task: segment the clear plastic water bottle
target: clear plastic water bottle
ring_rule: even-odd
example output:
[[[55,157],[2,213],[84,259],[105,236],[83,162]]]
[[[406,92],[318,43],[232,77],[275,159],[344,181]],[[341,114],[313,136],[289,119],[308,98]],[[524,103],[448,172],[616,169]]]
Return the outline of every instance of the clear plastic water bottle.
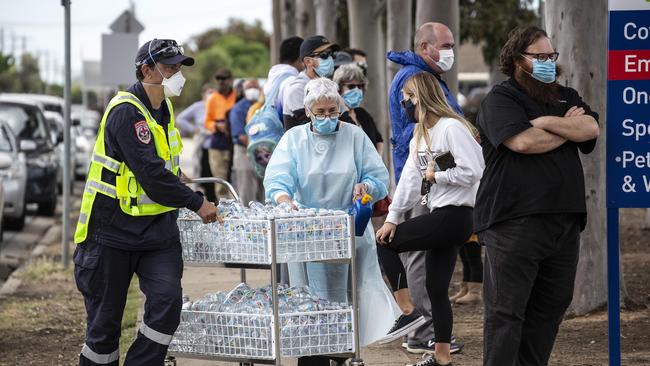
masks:
[[[248,205],[251,210],[255,213],[262,214],[266,214],[267,210],[267,209],[264,204],[261,203],[256,201],[250,201]]]

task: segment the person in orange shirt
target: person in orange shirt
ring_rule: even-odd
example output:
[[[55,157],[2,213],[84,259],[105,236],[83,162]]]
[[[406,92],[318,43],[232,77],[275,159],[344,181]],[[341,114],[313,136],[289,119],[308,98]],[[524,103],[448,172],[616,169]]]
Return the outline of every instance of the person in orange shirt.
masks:
[[[234,105],[236,101],[236,93],[233,88],[233,79],[231,71],[225,68],[217,70],[215,77],[217,84],[217,92],[211,94],[206,104],[205,127],[208,133],[212,133],[210,145],[208,152],[210,168],[213,176],[227,180],[229,176],[229,171],[232,159],[232,143],[229,128],[226,117],[228,112]],[[223,197],[228,195],[228,189],[223,185],[215,185],[215,192],[218,197]]]

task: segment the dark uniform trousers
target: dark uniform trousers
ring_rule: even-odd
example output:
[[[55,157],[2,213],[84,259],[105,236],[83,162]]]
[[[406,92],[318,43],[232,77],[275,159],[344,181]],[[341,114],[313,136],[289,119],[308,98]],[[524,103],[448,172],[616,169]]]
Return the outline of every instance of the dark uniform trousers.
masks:
[[[84,297],[87,314],[86,342],[80,356],[80,365],[118,365],[119,349],[119,339],[121,331],[121,323],[129,286],[134,273],[138,276],[140,289],[146,297],[144,317],[136,339],[126,354],[125,365],[150,365],[159,366],[163,364],[171,338],[179,324],[182,301],[181,279],[183,267],[180,242],[163,249],[146,251],[126,251],[88,241],[76,248],[74,255],[76,285]]]
[[[484,277],[484,366],[524,366],[547,365],[561,321],[572,300],[575,276],[579,253],[579,238],[583,216],[578,214],[544,214],[527,216],[498,223],[479,233],[479,241],[486,246]]]

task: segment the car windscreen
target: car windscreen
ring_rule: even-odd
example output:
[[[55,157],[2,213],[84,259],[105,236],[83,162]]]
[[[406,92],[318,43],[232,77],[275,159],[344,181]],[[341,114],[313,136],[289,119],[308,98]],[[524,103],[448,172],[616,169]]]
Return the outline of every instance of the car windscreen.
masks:
[[[0,125],[0,152],[11,152],[13,151],[12,147],[12,143],[8,134],[9,133],[6,129],[5,125]]]
[[[45,126],[45,122],[41,113],[38,113],[37,109],[11,104],[0,104],[0,118],[6,121],[11,128],[15,136],[19,139],[45,141],[49,140],[48,132]]]

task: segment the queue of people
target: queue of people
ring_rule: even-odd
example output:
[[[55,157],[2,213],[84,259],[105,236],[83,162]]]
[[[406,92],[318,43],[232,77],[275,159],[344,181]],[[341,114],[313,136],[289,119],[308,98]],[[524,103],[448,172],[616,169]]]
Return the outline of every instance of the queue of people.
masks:
[[[599,133],[597,116],[574,89],[557,84],[559,56],[545,31],[536,27],[514,29],[501,52],[500,67],[509,80],[494,87],[483,102],[475,124],[468,122],[443,78],[454,64],[455,36],[448,27],[440,23],[423,23],[416,31],[413,51],[388,51],[387,59],[402,66],[392,80],[386,101],[390,114],[392,159],[396,186],[391,196],[388,168],[382,160],[385,139],[370,112],[362,107],[364,94],[368,87],[366,54],[356,49],[343,49],[322,35],[288,38],[279,46],[280,63],[272,67],[263,88],[256,79],[246,79],[236,88],[232,71],[220,68],[202,90],[202,99],[175,116],[170,97],[180,95],[185,81],[180,68],[195,64],[173,40],[152,40],[141,47],[135,59],[137,83],[111,100],[101,124],[75,235],[75,279],[87,305],[88,327],[79,365],[118,364],[119,323],[130,278],[136,273],[147,298],[142,326],[126,357],[127,364],[161,364],[180,318],[182,259],[175,209],[184,207],[196,211],[205,223],[223,220],[212,203],[229,194],[222,186],[204,185],[200,194],[185,186],[190,180],[180,169],[180,135],[195,136],[194,175],[219,177],[233,182],[244,202],[264,200],[292,206],[344,210],[366,194],[389,204],[355,241],[357,252],[360,338],[362,345],[400,340],[408,352],[425,354],[414,366],[452,365],[452,355],[464,349],[453,335],[453,303],[470,304],[485,300],[484,365],[546,365],[563,315],[572,298],[580,233],[586,222],[583,173],[578,153],[591,153]],[[335,302],[349,302],[351,288],[348,264],[303,263],[286,266],[281,281],[310,287],[319,297]],[[253,138],[246,127],[268,105],[284,131],[270,155],[261,178],[246,150]],[[342,365],[346,360],[317,356],[298,359],[298,365]],[[460,254],[464,274],[458,293],[449,297],[450,283]],[[481,248],[486,247],[484,269]]]

